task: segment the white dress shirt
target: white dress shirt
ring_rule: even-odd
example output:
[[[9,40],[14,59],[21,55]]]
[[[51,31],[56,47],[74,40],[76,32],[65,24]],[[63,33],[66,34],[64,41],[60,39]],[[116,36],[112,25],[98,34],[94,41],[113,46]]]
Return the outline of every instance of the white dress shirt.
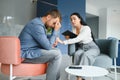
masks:
[[[80,43],[86,44],[92,41],[93,40],[91,34],[91,30],[89,26],[81,26],[80,32],[76,38],[69,39],[62,42],[66,45],[67,44]],[[72,33],[76,33],[76,28],[73,27],[72,31],[74,32]]]

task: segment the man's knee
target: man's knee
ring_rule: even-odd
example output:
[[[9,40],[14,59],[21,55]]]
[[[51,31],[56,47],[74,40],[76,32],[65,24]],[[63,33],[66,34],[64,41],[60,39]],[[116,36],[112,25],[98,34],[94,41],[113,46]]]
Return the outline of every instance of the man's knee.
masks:
[[[61,49],[55,48],[53,53],[55,57],[57,57],[61,58],[62,56],[62,54],[60,50]]]

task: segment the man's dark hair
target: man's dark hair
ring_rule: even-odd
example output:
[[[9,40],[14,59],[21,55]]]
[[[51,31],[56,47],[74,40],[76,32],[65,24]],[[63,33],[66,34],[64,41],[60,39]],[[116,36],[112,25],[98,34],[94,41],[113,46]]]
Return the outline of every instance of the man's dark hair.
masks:
[[[43,16],[47,16],[50,15],[54,18],[57,18],[57,16],[60,20],[61,22],[61,16],[60,12],[56,9],[53,9],[49,11]]]

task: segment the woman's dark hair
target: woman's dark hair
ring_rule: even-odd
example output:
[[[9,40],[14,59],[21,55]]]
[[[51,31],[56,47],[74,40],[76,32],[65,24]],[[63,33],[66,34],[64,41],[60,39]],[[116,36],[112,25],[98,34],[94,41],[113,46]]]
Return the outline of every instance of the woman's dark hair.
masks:
[[[87,24],[83,19],[80,14],[75,12],[76,13],[73,13],[69,16],[76,15],[80,20],[81,18],[81,24],[83,25],[87,25]],[[91,35],[93,39],[94,43],[95,41],[95,40],[92,32],[91,30]]]
[[[76,15],[81,21],[82,26],[83,25],[87,25],[87,24],[83,19],[79,13],[72,13],[71,16],[74,15]]]

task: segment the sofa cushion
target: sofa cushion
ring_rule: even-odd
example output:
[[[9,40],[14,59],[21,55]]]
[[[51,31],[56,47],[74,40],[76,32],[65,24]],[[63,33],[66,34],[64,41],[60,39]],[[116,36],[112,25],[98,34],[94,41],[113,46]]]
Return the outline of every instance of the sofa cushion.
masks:
[[[107,68],[110,68],[108,67],[112,66],[112,59],[107,55],[103,53],[102,53],[98,56],[97,56],[95,61],[93,65],[96,66]]]

